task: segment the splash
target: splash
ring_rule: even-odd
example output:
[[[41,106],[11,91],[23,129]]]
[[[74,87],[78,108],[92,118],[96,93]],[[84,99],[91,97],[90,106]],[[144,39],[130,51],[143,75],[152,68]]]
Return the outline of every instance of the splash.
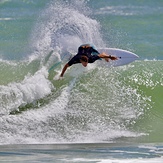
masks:
[[[95,20],[90,18],[87,12],[88,11],[88,7],[86,7],[85,1],[58,1],[50,3],[50,4],[42,13],[39,18],[34,31],[32,34],[32,45],[33,49],[35,49],[39,55],[44,60],[46,54],[52,49],[55,51],[55,56],[58,51],[59,55],[63,54],[61,53],[72,52],[76,52],[78,47],[79,46],[84,43],[92,43],[96,45],[97,46],[102,46],[104,43],[101,36],[100,31],[100,27],[99,23]]]

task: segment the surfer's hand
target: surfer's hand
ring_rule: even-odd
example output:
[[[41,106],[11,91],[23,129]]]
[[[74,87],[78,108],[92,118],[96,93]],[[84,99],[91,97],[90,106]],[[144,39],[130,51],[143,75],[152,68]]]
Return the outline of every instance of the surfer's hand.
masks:
[[[65,77],[61,76],[57,79],[59,80],[63,80],[64,78]]]
[[[115,56],[110,55],[109,58],[112,60],[116,60],[119,59]]]
[[[59,80],[63,80],[65,78],[63,77],[56,77],[56,76],[52,79],[56,81]]]
[[[63,80],[64,78],[64,77],[57,74],[58,75],[54,76],[53,80],[57,81],[58,80]]]

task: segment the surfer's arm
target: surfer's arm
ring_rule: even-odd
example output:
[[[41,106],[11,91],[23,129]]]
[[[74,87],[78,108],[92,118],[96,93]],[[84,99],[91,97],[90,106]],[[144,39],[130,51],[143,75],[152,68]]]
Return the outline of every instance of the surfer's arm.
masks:
[[[98,56],[101,58],[107,59],[116,60],[118,59],[116,56],[108,55],[107,54],[103,52],[104,53],[99,54]]]
[[[62,70],[60,77],[64,77],[63,76],[68,67],[72,66],[73,64],[80,63],[80,57],[77,55],[76,55],[67,63],[66,63]]]
[[[63,76],[65,72],[69,66],[68,62],[67,65],[66,63],[62,70],[60,77],[64,77]]]

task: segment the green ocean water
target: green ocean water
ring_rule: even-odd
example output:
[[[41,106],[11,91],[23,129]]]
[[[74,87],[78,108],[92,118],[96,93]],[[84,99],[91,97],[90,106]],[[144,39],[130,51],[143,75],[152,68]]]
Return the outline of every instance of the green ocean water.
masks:
[[[63,157],[62,153],[65,150],[68,156],[69,152],[76,153],[72,149],[76,143],[79,159],[84,158],[85,151],[80,149],[87,149],[88,156],[85,161],[99,162],[112,161],[116,158],[116,162],[135,161],[132,159],[147,158],[146,162],[162,161],[162,146],[156,144],[162,144],[163,140],[163,132],[162,128],[163,120],[163,106],[162,102],[163,92],[163,60],[162,47],[163,39],[162,35],[163,17],[163,1],[159,0],[157,1],[147,0],[141,1],[137,0],[133,1],[127,0],[101,0],[77,1],[73,0],[65,1],[53,0],[49,1],[37,0],[26,0],[22,1],[16,0],[2,0],[0,3],[0,142],[1,146],[0,154],[1,160],[10,161],[9,153],[13,153],[13,148],[12,144],[16,144],[17,154],[13,156],[19,155],[19,147],[25,150],[28,156],[35,155],[33,151],[31,154],[28,150],[34,148],[29,145],[26,149],[26,144],[49,144],[49,146],[44,145],[39,147],[42,153],[47,153],[47,148],[51,151],[61,152],[54,160],[66,161],[58,158]],[[91,64],[86,69],[79,65],[75,65],[67,71],[63,80],[53,80],[53,77],[59,74],[64,64],[69,59],[64,56],[67,52],[76,53],[78,46],[84,43],[89,43],[94,44],[97,48],[104,47],[118,48],[131,51],[139,55],[139,60],[126,66],[109,68],[97,66],[96,63]],[[125,157],[119,157],[116,151],[122,151]],[[49,68],[56,63],[57,65],[52,71],[48,72]],[[67,157],[68,162],[76,160],[75,156],[71,159]],[[151,154],[153,148],[152,157],[154,161],[146,156]],[[140,144],[147,145],[147,147],[140,147]],[[40,156],[43,160],[47,161],[41,154]],[[54,161],[51,156],[47,157],[52,161]],[[147,155],[140,155],[143,151]],[[133,150],[133,155],[128,151]],[[18,144],[25,144],[20,147]],[[141,152],[136,155],[136,151]],[[36,161],[40,157],[35,157]],[[82,163],[82,159],[77,160]],[[101,156],[102,150],[104,155]],[[51,144],[59,144],[54,146]]]

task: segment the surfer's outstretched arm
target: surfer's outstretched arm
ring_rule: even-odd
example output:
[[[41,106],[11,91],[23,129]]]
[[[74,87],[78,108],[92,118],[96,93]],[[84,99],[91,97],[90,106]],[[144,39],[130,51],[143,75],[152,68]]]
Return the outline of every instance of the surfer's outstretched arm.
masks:
[[[107,59],[116,60],[118,59],[116,56],[108,55],[107,54],[103,52],[104,53],[99,54],[98,56],[101,58]]]
[[[61,73],[60,76],[60,77],[64,77],[63,76],[65,72],[69,66],[68,62],[67,64],[65,64],[64,68],[63,68]]]

